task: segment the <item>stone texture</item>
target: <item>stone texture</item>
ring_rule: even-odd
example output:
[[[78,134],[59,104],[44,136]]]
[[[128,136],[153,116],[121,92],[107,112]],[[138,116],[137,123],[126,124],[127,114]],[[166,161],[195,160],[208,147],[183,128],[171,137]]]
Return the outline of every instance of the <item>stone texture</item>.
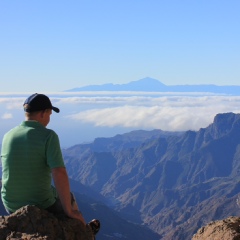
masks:
[[[212,222],[205,226],[200,228],[197,232],[193,237],[192,240],[240,240],[240,218],[238,217],[229,217],[229,218],[222,220]]]
[[[93,235],[89,226],[85,226],[79,221],[75,219],[71,219],[64,216],[58,216],[56,217],[52,214],[44,210],[42,210],[34,206],[28,206],[23,207],[14,213],[10,215],[6,216],[0,216],[0,240],[15,240],[19,239],[30,240],[92,240],[94,239]]]

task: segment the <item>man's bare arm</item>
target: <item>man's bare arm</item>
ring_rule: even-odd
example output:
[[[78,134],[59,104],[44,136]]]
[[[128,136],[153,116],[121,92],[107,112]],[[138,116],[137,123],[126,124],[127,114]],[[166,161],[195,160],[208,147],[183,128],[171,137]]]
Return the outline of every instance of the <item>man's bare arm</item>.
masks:
[[[86,224],[84,219],[82,215],[79,211],[75,210],[72,209],[71,202],[70,186],[68,176],[65,168],[64,167],[60,167],[58,168],[53,168],[52,171],[53,180],[60,199],[62,205],[65,213],[66,213],[67,216],[78,219],[84,223],[85,224]]]

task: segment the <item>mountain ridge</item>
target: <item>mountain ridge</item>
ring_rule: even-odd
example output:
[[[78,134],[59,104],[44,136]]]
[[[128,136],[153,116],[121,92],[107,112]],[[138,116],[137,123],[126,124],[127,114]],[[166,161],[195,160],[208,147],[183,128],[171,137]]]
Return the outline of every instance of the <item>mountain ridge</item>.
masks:
[[[160,136],[132,147],[133,148],[116,148],[104,147],[105,151],[95,151],[91,146],[84,150],[78,145],[63,153],[68,166],[76,170],[68,172],[72,178],[90,187],[108,199],[107,205],[118,212],[124,218],[130,221],[144,224],[162,236],[162,239],[189,239],[201,226],[209,221],[227,217],[227,214],[235,215],[240,213],[240,209],[236,202],[240,188],[240,114],[228,113],[216,114],[212,124],[197,131],[187,131],[180,135]],[[75,154],[70,154],[75,148]],[[108,145],[113,143],[104,141]]]
[[[221,86],[212,84],[207,84],[185,85],[166,85],[154,78],[147,77],[139,80],[133,81],[123,84],[116,84],[110,83],[99,85],[87,85],[87,86],[72,88],[74,89],[65,90],[65,92],[90,91],[133,91],[154,92],[204,92],[220,94],[240,95],[240,85],[225,85]]]

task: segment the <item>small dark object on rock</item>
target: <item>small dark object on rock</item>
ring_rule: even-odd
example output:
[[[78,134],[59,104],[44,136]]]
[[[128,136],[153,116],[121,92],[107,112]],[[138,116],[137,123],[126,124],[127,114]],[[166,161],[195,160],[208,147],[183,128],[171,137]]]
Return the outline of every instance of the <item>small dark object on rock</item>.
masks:
[[[96,219],[92,219],[94,220],[91,220],[88,224],[91,228],[93,232],[94,236],[95,235],[99,232],[100,228],[100,221]]]

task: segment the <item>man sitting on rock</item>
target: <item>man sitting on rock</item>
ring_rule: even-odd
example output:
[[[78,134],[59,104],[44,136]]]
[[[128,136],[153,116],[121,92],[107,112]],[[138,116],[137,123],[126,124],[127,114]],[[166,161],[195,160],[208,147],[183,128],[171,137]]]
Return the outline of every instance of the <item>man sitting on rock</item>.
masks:
[[[63,159],[58,136],[53,130],[46,128],[49,122],[52,111],[59,113],[59,109],[53,106],[49,98],[45,95],[36,93],[27,98],[23,105],[25,113],[25,120],[20,125],[15,127],[5,134],[2,143],[1,157],[2,163],[2,186],[1,193],[2,201],[8,213],[13,213],[18,209],[26,205],[34,205],[42,209],[45,209],[55,214],[65,213],[68,217],[80,220],[84,224],[86,224],[84,219],[81,213],[78,209],[76,202],[70,191],[70,186],[68,176]],[[51,185],[53,179],[55,187]]]

